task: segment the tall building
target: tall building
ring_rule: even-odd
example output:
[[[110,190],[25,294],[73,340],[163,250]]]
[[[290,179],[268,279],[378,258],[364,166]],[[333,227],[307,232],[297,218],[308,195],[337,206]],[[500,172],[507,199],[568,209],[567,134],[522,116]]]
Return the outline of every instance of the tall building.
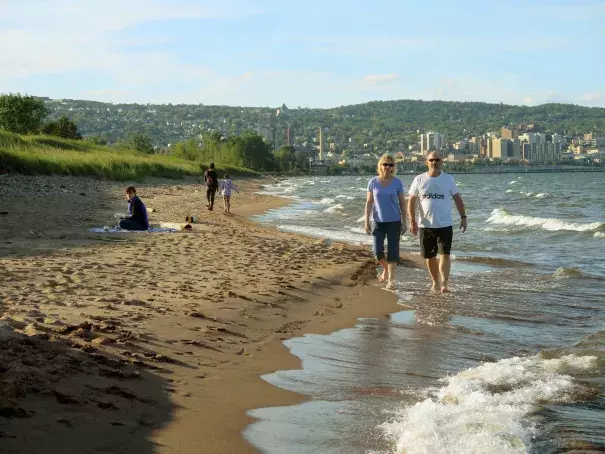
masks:
[[[545,143],[547,142],[547,138],[546,133],[540,132],[536,133],[535,132],[536,142],[539,143]]]
[[[510,141],[509,146],[509,157],[511,157],[516,160],[520,160],[521,158],[521,141],[517,138],[513,139],[515,140]]]
[[[324,142],[323,139],[323,128],[320,127],[319,130],[319,160],[320,162],[323,161]]]
[[[521,140],[531,144],[533,143],[537,143],[538,141],[536,133],[525,133],[518,137],[521,139]]]
[[[535,161],[537,156],[537,146],[536,142],[532,143],[526,141],[522,145],[522,159],[525,161]]]
[[[522,147],[522,156],[524,160],[541,163],[546,163],[557,162],[561,160],[561,153],[563,149],[561,142],[556,143],[552,142],[539,142],[529,143],[525,142]]]
[[[508,143],[511,142],[507,139],[492,138],[490,142],[491,142],[491,154],[488,156],[493,159],[496,158],[500,159],[504,159],[508,157]]]
[[[443,149],[445,146],[445,134],[439,133],[435,133],[434,136],[434,144],[435,150],[439,151]]]
[[[421,134],[420,139],[420,144],[421,154],[426,155],[432,151],[438,151],[442,150],[445,146],[445,134],[432,132],[429,132],[425,134]]]
[[[518,137],[517,130],[512,128],[503,127],[501,130],[501,138],[511,140],[515,139]]]
[[[294,142],[294,139],[292,130],[289,126],[286,130],[286,145],[289,146],[293,146]]]

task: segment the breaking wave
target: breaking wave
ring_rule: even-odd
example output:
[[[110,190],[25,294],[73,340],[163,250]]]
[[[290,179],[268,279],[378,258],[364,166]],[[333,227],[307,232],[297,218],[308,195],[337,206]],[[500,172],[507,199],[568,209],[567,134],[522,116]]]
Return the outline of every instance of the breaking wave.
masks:
[[[595,231],[604,227],[605,223],[600,222],[586,223],[580,223],[568,222],[555,218],[544,218],[520,215],[513,214],[502,208],[494,209],[486,221],[488,224],[514,226],[537,228],[550,231],[575,231],[580,232]]]

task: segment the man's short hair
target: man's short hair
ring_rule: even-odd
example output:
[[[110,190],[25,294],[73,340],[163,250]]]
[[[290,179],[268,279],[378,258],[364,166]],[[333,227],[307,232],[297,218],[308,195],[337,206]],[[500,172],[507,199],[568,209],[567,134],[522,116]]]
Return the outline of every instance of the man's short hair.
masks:
[[[133,186],[129,186],[125,188],[125,193],[135,193],[136,195],[136,188]]]
[[[209,164],[210,169],[214,169],[215,168],[215,164],[214,163],[210,163],[210,166]]]

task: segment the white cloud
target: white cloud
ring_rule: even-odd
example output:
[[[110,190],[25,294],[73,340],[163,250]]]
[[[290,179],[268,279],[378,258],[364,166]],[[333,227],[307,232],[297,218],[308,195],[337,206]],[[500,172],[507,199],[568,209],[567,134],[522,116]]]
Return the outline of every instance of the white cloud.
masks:
[[[240,0],[220,2],[216,1],[154,0],[41,0],[34,2],[15,1],[4,4],[0,12],[0,21],[14,22],[39,26],[47,30],[59,30],[66,26],[71,30],[97,32],[121,30],[142,22],[195,19],[228,19],[244,17],[259,12],[260,8],[251,8],[249,3]]]
[[[375,75],[367,75],[363,77],[363,81],[367,84],[374,86],[379,86],[390,85],[400,77],[394,73],[389,74]]]
[[[583,102],[596,102],[602,100],[605,96],[603,92],[590,92],[582,94],[579,98],[579,100]]]
[[[157,79],[157,75],[171,72],[179,77],[199,76],[204,70],[193,65],[183,65],[168,53],[159,51],[137,51],[136,46],[155,46],[162,42],[169,42],[169,38],[160,36],[141,40],[124,36],[119,31],[143,22],[154,21],[204,19],[233,19],[260,12],[259,8],[251,8],[242,0],[199,2],[179,0],[62,0],[14,1],[0,0],[3,4],[0,10],[0,24],[10,24],[10,28],[0,28],[0,82],[16,78],[83,71],[95,71],[120,80],[128,79],[142,81]],[[190,72],[186,75],[176,73],[184,68]]]

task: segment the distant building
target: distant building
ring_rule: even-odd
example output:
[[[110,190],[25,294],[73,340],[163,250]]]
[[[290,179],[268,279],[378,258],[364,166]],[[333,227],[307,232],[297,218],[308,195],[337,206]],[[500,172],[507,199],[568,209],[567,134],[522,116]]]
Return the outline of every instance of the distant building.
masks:
[[[461,153],[449,153],[446,159],[449,162],[459,162],[464,161],[469,157],[465,154]]]
[[[483,156],[487,156],[487,142],[483,137],[479,136],[480,137],[472,137],[469,141],[469,151],[471,154],[475,154]]]
[[[509,143],[509,157],[511,157],[516,160],[520,160],[521,158],[521,141],[517,138],[516,138]],[[512,152],[511,154],[511,150],[512,148]]]
[[[521,135],[520,134],[519,139],[523,142],[530,143],[530,144],[538,142],[537,141],[536,134],[534,133],[525,133]]]
[[[552,135],[552,139],[553,143],[567,143],[567,141],[565,137],[559,134],[556,133]]]
[[[445,145],[445,134],[432,132],[429,132],[425,134],[421,134],[420,139],[420,144],[421,154],[425,155],[432,151],[439,151],[443,149]]]
[[[512,128],[503,127],[501,130],[501,138],[511,140],[516,139],[518,136],[517,130]]]
[[[460,151],[463,150],[467,150],[469,146],[469,141],[465,139],[454,143],[453,148]]]
[[[490,141],[491,147],[489,155],[489,158],[494,159],[506,159],[508,156],[508,143],[511,142],[507,139],[497,138],[492,138]]]
[[[547,136],[545,133],[539,132],[537,133],[535,133],[536,141],[538,143],[543,143],[547,142]]]
[[[531,162],[544,163],[557,162],[561,160],[562,151],[562,147],[560,143],[546,142],[534,143],[523,143],[523,150],[522,154],[523,160]]]

